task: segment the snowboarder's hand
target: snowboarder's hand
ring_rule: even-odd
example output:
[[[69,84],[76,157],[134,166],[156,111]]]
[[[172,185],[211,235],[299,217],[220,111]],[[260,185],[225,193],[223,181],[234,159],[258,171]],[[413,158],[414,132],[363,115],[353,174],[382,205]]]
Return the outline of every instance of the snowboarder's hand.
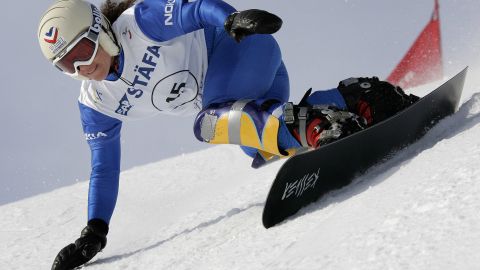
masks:
[[[276,32],[281,28],[282,24],[282,20],[277,16],[266,11],[254,9],[231,13],[227,19],[224,26],[228,34],[238,42],[239,42],[245,37],[249,35],[256,34],[272,34]]]
[[[82,265],[89,261],[100,251],[106,246],[107,241],[106,236],[108,232],[108,225],[103,221],[98,219],[94,219],[89,221],[87,226],[82,230],[80,238],[73,243],[65,247],[59,252],[54,261],[51,270],[69,270]]]

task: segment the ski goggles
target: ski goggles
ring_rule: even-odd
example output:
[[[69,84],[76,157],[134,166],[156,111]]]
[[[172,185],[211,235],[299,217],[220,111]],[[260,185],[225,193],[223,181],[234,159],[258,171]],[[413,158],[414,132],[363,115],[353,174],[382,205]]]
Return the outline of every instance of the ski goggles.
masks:
[[[58,56],[54,58],[53,63],[58,69],[65,73],[69,75],[73,75],[78,76],[78,66],[83,65],[89,65],[92,63],[95,56],[98,50],[99,44],[99,33],[95,31],[90,27],[89,30],[76,38],[73,42],[62,51]]]

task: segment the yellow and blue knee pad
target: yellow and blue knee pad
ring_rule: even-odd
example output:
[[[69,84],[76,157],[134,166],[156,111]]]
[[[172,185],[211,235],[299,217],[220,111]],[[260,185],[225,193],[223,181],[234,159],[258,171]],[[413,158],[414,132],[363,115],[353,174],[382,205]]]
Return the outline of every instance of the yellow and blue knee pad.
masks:
[[[214,144],[233,144],[255,148],[266,155],[275,155],[280,156],[289,155],[284,151],[280,150],[278,144],[278,135],[280,124],[280,119],[283,113],[283,106],[279,103],[274,110],[263,110],[253,100],[239,100],[237,101],[216,105],[212,105],[198,114],[194,126],[194,131],[195,135],[198,140]]]

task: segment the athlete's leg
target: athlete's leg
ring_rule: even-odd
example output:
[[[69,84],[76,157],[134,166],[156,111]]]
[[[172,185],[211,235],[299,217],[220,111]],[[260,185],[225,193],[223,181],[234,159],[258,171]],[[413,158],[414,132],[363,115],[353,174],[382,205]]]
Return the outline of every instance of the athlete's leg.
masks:
[[[198,139],[212,143],[226,143],[243,145],[242,149],[252,157],[256,156],[258,149],[264,158],[268,153],[277,155],[286,154],[286,150],[295,149],[301,146],[287,127],[283,118],[283,108],[289,97],[289,82],[288,73],[284,64],[281,59],[280,49],[273,37],[268,35],[258,35],[249,37],[239,44],[235,42],[223,31],[206,30],[209,55],[209,66],[206,76],[203,98],[204,110],[198,115],[195,126],[195,133]],[[314,93],[308,100],[315,104],[322,103],[337,105],[344,105],[343,100],[336,90]],[[336,98],[337,102],[331,100]]]
[[[278,69],[272,84],[265,96],[255,101],[258,105],[265,104],[263,109],[267,109],[265,105],[267,105],[269,101],[271,106],[279,106],[284,103],[288,101],[289,95],[289,78],[287,70],[283,62]],[[293,148],[297,146],[296,141],[287,130],[283,128],[281,121],[280,123],[280,128],[278,136],[279,147],[282,149],[288,149]],[[241,149],[248,155],[253,158],[257,156],[258,151],[254,148],[245,146],[241,146]]]
[[[291,114],[288,121],[286,106],[293,104],[287,102],[289,91],[288,74],[283,64],[278,46],[273,37],[266,35],[253,36],[238,44],[233,41],[223,32],[217,33],[215,42],[209,46],[209,67],[206,77],[203,101],[204,109],[197,117],[194,128],[196,137],[200,140],[212,143],[237,144],[243,146],[247,153],[252,156],[255,152],[252,148],[257,149],[262,156],[268,158],[273,155],[287,155],[286,150],[299,148],[301,142],[304,147],[311,147],[315,148],[322,144],[352,133],[364,127],[361,120],[354,114],[362,114],[356,111],[352,113],[341,111],[348,109],[352,110],[350,102],[351,97],[347,95],[353,93],[340,88],[323,91],[318,91],[306,97],[303,103],[293,107],[288,110]],[[332,106],[332,109],[326,109],[318,104]],[[344,97],[349,100],[346,104]]]
[[[243,145],[242,149],[250,156],[254,157],[258,149],[264,149],[266,144],[276,144],[277,140],[276,136],[279,123],[273,124],[272,132],[268,132],[269,142],[264,142],[265,137],[263,133],[265,126],[264,120],[270,119],[271,121],[278,122],[277,117],[269,118],[272,112],[279,106],[287,101],[289,96],[289,84],[288,73],[281,59],[281,53],[278,45],[271,35],[259,35],[248,37],[240,43],[236,43],[223,31],[217,30],[213,36],[211,28],[208,32],[207,42],[209,50],[209,66],[206,77],[203,98],[204,110],[198,117],[205,120],[204,115],[210,109],[227,113],[237,105],[232,106],[235,101],[243,101],[236,104],[242,103],[241,109],[247,108],[246,117],[254,121],[246,125],[256,130],[252,132],[239,128],[236,132],[243,132],[244,136],[243,143],[237,141],[231,131],[233,128],[230,122],[230,137],[224,140],[223,143],[234,143]],[[218,143],[222,140],[207,140],[212,143]],[[250,137],[250,143],[245,144],[246,137]],[[199,130],[199,125],[196,125],[196,134]],[[237,140],[242,135],[236,134]],[[205,140],[205,138],[197,136],[201,140]],[[201,121],[197,118],[197,124]],[[205,136],[205,124],[203,127]],[[212,117],[208,116],[206,121]],[[266,148],[272,150],[271,146]],[[277,154],[279,150],[274,150]]]
[[[209,57],[209,65],[205,80],[203,95],[203,107],[206,108],[212,104],[219,104],[227,102],[246,99],[255,100],[270,98],[285,102],[288,98],[288,75],[285,68],[282,63],[280,49],[277,43],[273,37],[269,35],[254,35],[246,38],[238,44],[223,31],[219,31],[215,37]],[[284,84],[276,90],[272,90],[272,86],[276,86],[279,82],[282,72],[287,79],[280,83]],[[280,69],[283,71],[279,74]]]

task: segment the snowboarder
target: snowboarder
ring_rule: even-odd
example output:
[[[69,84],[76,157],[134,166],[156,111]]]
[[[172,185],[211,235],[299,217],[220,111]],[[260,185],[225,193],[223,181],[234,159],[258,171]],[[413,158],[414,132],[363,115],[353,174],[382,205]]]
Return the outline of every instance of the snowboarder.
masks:
[[[110,220],[116,203],[120,168],[120,129],[124,120],[137,119],[162,113],[197,115],[194,125],[194,133],[199,140],[211,143],[239,144],[246,153],[254,158],[254,165],[263,163],[273,158],[289,156],[302,147],[314,148],[367,127],[392,115],[413,103],[417,97],[406,95],[400,88],[374,78],[353,78],[342,81],[337,88],[325,91],[308,92],[298,105],[289,102],[289,79],[278,44],[271,35],[280,29],[282,20],[274,14],[254,9],[239,12],[222,0],[198,0],[193,2],[174,0],[145,0],[137,3],[133,0],[125,0],[118,3],[107,0],[100,10],[94,5],[83,0],[65,0],[55,2],[42,17],[38,30],[38,38],[43,55],[59,70],[75,79],[82,80],[79,99],[79,106],[84,133],[91,149],[92,167],[89,190],[88,222],[78,239],[61,250],[54,261],[52,269],[70,269],[85,264],[106,246]]]

